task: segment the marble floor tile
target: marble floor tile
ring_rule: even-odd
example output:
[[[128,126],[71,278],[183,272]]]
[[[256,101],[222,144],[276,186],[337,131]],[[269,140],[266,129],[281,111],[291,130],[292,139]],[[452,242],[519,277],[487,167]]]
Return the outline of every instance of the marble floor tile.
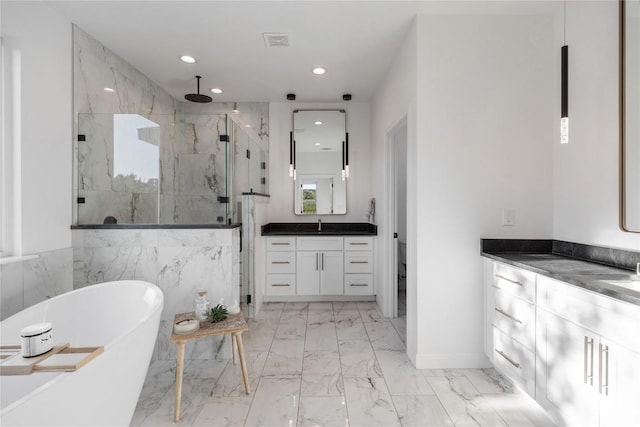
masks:
[[[387,427],[400,426],[399,418],[383,379],[379,378],[345,378],[345,394],[347,405],[349,418],[351,426],[382,426]]]
[[[332,350],[337,350],[337,338],[335,325],[333,322],[319,323],[312,323],[309,319],[307,326],[305,341],[305,351]],[[308,318],[311,319],[311,311]]]
[[[240,367],[227,359],[214,359],[227,351],[222,348],[204,355],[209,358],[186,360],[183,387],[182,414],[179,424],[173,422],[174,400],[175,360],[156,360],[150,365],[131,426],[286,426],[291,427],[313,425],[363,427],[374,426],[497,426],[524,427],[553,425],[536,403],[516,390],[495,369],[413,369],[399,337],[403,318],[383,320],[375,303],[335,302],[329,303],[265,303],[258,319],[249,320],[249,331],[243,335],[252,394],[246,396]]]
[[[206,400],[202,409],[193,424],[194,427],[207,427],[211,426],[232,427],[240,427],[244,426],[254,395],[249,396],[229,397],[212,397]]]
[[[365,322],[364,325],[372,345],[374,349],[393,350],[405,350],[405,345],[404,343],[391,323],[384,321],[378,322]]]
[[[224,370],[214,385],[209,394],[212,396],[222,397],[237,396],[246,396],[240,363],[235,365],[229,360]],[[245,351],[245,357],[251,390],[255,390],[258,384],[259,379],[262,373],[268,354],[267,352],[249,352]]]
[[[304,341],[288,340],[274,340],[262,373],[262,377],[277,377],[301,375],[304,355]]]
[[[245,427],[264,426],[291,426],[296,424],[299,404],[300,378],[262,378],[255,392],[255,396],[247,417]]]
[[[456,426],[508,426],[505,422],[493,408],[473,386],[469,380],[465,377],[448,378],[444,377],[430,377],[428,380],[439,400]]]
[[[324,396],[320,397],[312,396],[302,396],[300,399],[300,406],[298,416],[298,426],[306,426],[349,427],[349,420],[347,416],[346,402],[344,397]]]
[[[454,425],[437,397],[433,395],[393,395],[392,399],[399,416],[400,421],[403,427],[445,427]]]
[[[414,368],[405,352],[401,350],[376,350],[375,353],[390,393],[393,395],[407,394],[414,395],[433,395],[434,391],[421,371]]]
[[[379,365],[369,341],[340,341],[339,345],[340,357],[343,375],[345,378],[350,377],[381,377],[382,373]]]

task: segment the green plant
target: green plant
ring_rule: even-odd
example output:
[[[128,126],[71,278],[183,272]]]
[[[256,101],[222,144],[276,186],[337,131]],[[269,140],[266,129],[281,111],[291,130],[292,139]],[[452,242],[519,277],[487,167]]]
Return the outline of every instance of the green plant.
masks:
[[[228,313],[226,308],[225,308],[221,305],[219,304],[212,308],[211,308],[207,316],[207,320],[212,323],[216,323],[222,321],[226,319]]]

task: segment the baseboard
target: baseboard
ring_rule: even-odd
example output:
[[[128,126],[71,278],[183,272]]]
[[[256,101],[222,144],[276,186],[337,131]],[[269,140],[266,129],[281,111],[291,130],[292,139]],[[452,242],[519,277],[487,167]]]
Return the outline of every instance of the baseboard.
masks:
[[[464,369],[487,368],[492,366],[488,359],[484,353],[474,353],[472,354],[417,354],[416,357],[410,359],[415,360],[417,370],[418,369]]]

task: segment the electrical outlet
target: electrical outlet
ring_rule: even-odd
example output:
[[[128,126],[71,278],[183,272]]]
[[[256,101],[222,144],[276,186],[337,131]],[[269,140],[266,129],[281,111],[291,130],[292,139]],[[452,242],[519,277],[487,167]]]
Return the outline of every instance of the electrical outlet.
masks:
[[[514,226],[515,224],[515,210],[513,209],[503,209],[503,226]]]

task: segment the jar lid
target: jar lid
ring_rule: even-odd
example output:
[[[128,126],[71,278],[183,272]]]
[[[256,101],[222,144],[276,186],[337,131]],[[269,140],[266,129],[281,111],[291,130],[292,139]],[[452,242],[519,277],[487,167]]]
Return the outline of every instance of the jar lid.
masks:
[[[39,323],[30,325],[24,328],[20,332],[21,336],[26,338],[48,332],[52,329],[52,324],[49,322]]]

